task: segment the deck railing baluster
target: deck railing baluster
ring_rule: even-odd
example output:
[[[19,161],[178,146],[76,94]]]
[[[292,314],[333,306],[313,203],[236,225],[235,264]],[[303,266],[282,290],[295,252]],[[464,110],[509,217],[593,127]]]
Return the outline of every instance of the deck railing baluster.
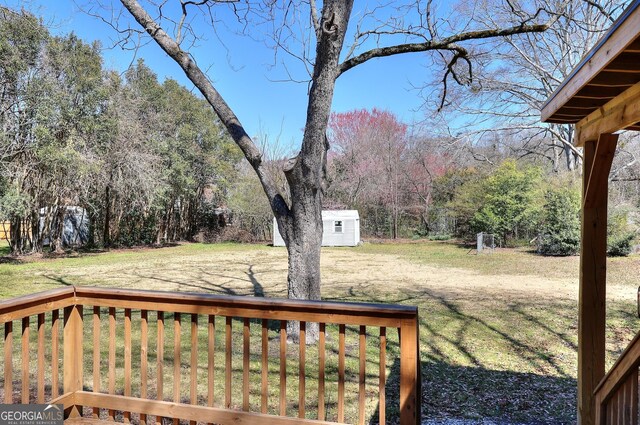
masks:
[[[250,384],[249,380],[250,362],[250,321],[248,318],[244,318],[243,331],[243,411],[249,411],[249,392]]]
[[[51,326],[51,382],[52,392],[51,396],[53,400],[59,396],[59,327],[59,310],[56,309],[52,311]]]
[[[637,424],[638,420],[638,414],[639,392],[639,381],[638,383],[639,376],[638,369],[635,369],[632,374],[628,381],[630,388],[629,400],[628,401],[629,413],[628,420],[625,422],[628,424]]]
[[[37,321],[38,340],[37,363],[37,403],[43,404],[45,400],[45,396],[44,392],[45,386],[45,313],[39,313]]]
[[[268,319],[262,319],[261,328],[261,398],[261,413],[266,414],[268,410]]]
[[[174,313],[174,374],[173,378],[174,382],[174,386],[173,390],[175,403],[180,403],[181,365],[181,313]],[[173,425],[179,425],[179,418],[173,418]]]
[[[156,381],[157,389],[157,400],[161,401],[163,400],[164,378],[164,312],[158,310],[157,315],[157,383]],[[161,416],[156,416],[156,425],[162,425],[163,419]]]
[[[231,396],[232,390],[231,386],[232,384],[232,317],[228,316],[226,317],[225,334],[225,408],[230,408],[232,400]]]
[[[345,330],[346,326],[343,324],[339,324],[339,365],[338,388],[338,422],[344,422],[344,413],[345,391]]]
[[[298,418],[305,418],[306,411],[305,382],[305,377],[306,369],[305,371],[306,351],[306,322],[301,321],[299,326],[299,369],[298,373],[299,377],[299,409]]]
[[[215,315],[209,315],[208,318],[208,386],[207,390],[208,394],[208,407],[214,407],[214,403],[215,372]]]
[[[366,396],[365,389],[366,367],[366,326],[361,325],[359,332],[359,393],[358,397],[359,401],[358,404],[359,418],[358,422],[360,425],[364,425],[365,421],[365,406]]]
[[[614,425],[618,425],[618,405],[619,393],[616,393],[612,398],[610,404],[610,409],[608,409],[610,413],[610,416],[608,424]]]
[[[132,312],[130,308],[126,308],[124,311],[124,396],[131,396],[131,383],[132,361],[132,353],[131,349],[132,344],[131,325],[131,318]],[[128,411],[123,412],[124,418],[124,423],[128,424],[131,420],[131,412]]]
[[[197,404],[197,384],[198,354],[198,314],[191,314],[191,345],[190,374],[190,401],[193,405]],[[196,425],[196,421],[191,421],[189,425]]]
[[[386,421],[386,350],[386,327],[380,327],[379,351],[379,390],[378,397],[379,411],[378,415],[379,419],[379,425],[385,425]]]
[[[29,316],[22,318],[22,337],[21,341],[22,355],[21,386],[21,396],[22,396],[21,400],[23,404],[29,404],[29,380],[30,376],[29,363],[29,356],[30,318]]]
[[[326,339],[326,327],[325,323],[319,323],[319,346],[318,350],[319,354],[318,386],[318,420],[324,421],[326,413],[325,412],[325,359],[326,353],[325,349]]]
[[[116,366],[116,311],[115,307],[110,307],[108,312],[109,316],[109,344],[108,367],[108,393],[111,395],[115,394]],[[108,414],[109,421],[114,421],[115,417],[115,412],[113,409],[109,409]]]
[[[13,361],[13,321],[9,321],[4,323],[4,397],[4,401],[7,405],[13,403]]]
[[[140,347],[141,345],[140,353],[140,374],[141,378],[140,387],[140,399],[148,399],[148,392],[147,388],[148,382],[148,310],[141,310],[140,315],[141,318],[140,323]],[[142,413],[140,415],[140,425],[146,425],[147,419],[146,414]]]
[[[286,408],[287,404],[286,395],[286,365],[287,331],[286,329],[287,325],[287,321],[281,319],[280,324],[280,407],[279,412],[280,416],[286,416]]]
[[[627,379],[624,385],[624,396],[622,406],[623,411],[621,415],[622,422],[625,424],[631,424],[632,422],[631,412],[633,404],[637,404],[637,401],[633,400],[633,384],[632,380],[634,377],[637,383],[637,378],[632,372],[631,379]],[[634,374],[637,375],[637,372]]]
[[[100,318],[101,314],[99,306],[94,306],[93,309],[93,392],[100,392],[101,383],[100,382],[101,372],[100,368],[101,364],[100,334],[101,322]],[[100,415],[99,408],[95,407],[94,406],[92,415],[94,419],[98,419]]]

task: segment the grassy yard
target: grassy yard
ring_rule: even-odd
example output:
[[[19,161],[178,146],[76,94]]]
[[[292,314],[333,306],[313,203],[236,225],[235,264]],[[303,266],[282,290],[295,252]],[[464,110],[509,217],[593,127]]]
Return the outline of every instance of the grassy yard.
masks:
[[[322,262],[323,299],[411,304],[419,306],[423,387],[423,417],[428,418],[490,418],[533,423],[575,423],[578,257],[544,258],[523,250],[502,250],[479,256],[466,248],[443,242],[365,244],[357,248],[324,248]],[[217,245],[187,244],[170,248],[114,251],[107,253],[85,254],[71,258],[6,260],[0,263],[0,298],[6,298],[66,285],[87,285],[281,297],[286,295],[286,250],[267,246],[223,244]],[[638,329],[635,295],[640,267],[640,258],[633,257],[610,260],[608,296],[608,363],[612,363]],[[307,377],[307,385],[313,388],[314,383]],[[184,337],[183,343],[188,350],[188,338]]]

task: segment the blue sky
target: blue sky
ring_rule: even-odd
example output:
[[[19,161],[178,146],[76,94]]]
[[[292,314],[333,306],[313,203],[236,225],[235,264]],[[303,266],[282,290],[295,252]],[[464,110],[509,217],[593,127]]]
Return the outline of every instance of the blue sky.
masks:
[[[261,43],[242,37],[222,34],[227,50],[218,44],[209,28],[202,26],[201,31],[211,41],[204,41],[192,52],[202,69],[208,69],[208,75],[244,125],[250,135],[254,136],[261,132],[273,140],[280,135],[281,144],[295,150],[299,148],[306,115],[307,85],[293,82],[274,82],[285,75],[281,68],[273,68],[273,52]],[[362,108],[378,108],[391,110],[402,120],[408,123],[424,119],[424,112],[418,110],[422,102],[412,85],[424,82],[425,68],[421,56],[414,54],[374,60],[349,71],[338,79],[333,104],[333,110],[339,112]],[[56,34],[74,32],[87,42],[99,40],[105,48],[103,52],[105,67],[124,71],[134,59],[133,52],[111,47],[118,34],[105,23],[80,11],[73,0],[0,0],[0,4],[4,4],[14,8],[22,5],[44,19],[47,24],[52,22],[51,31]],[[157,73],[160,79],[173,78],[188,87],[193,87],[183,74],[182,70],[152,42],[139,50],[137,54]],[[121,7],[117,1],[113,5]]]

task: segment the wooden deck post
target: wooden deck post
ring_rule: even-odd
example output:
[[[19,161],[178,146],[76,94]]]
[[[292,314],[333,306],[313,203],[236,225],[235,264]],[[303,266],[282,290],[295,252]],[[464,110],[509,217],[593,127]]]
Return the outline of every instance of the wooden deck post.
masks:
[[[578,330],[578,425],[595,425],[595,401],[593,392],[605,373],[606,276],[607,201],[608,195],[608,177],[617,142],[618,135],[602,134],[597,141],[586,141],[584,145],[583,172],[582,236],[580,260],[579,307]]]
[[[83,319],[82,314],[83,310],[82,305],[75,305],[64,308],[64,322],[63,339],[64,343],[63,370],[63,386],[65,394],[83,390]],[[66,414],[71,418],[75,418],[81,416],[82,406],[72,406]]]
[[[418,316],[414,319],[408,319],[403,321],[400,331],[400,425],[419,425],[421,422],[421,409],[420,404],[421,398],[420,387],[421,389],[420,367]]]

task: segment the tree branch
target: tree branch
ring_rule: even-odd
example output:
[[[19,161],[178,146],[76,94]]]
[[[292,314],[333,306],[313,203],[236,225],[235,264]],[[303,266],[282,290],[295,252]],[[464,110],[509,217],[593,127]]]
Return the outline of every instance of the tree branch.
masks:
[[[461,48],[455,44],[462,41],[500,37],[530,32],[544,32],[552,25],[551,21],[544,24],[528,25],[520,25],[502,29],[496,29],[473,31],[466,32],[435,41],[433,40],[421,43],[408,43],[391,46],[375,48],[360,54],[343,62],[339,68],[339,75],[355,67],[372,59],[406,53],[431,51],[434,50],[456,50]]]
[[[318,13],[317,5],[315,0],[310,0],[310,9],[311,19],[315,34],[316,34],[316,38],[319,40],[321,35],[321,31],[320,22],[319,18]]]
[[[611,14],[601,5],[596,2],[598,1],[586,0],[582,0],[586,3],[591,6],[595,8],[611,22],[614,22],[615,20]]]

